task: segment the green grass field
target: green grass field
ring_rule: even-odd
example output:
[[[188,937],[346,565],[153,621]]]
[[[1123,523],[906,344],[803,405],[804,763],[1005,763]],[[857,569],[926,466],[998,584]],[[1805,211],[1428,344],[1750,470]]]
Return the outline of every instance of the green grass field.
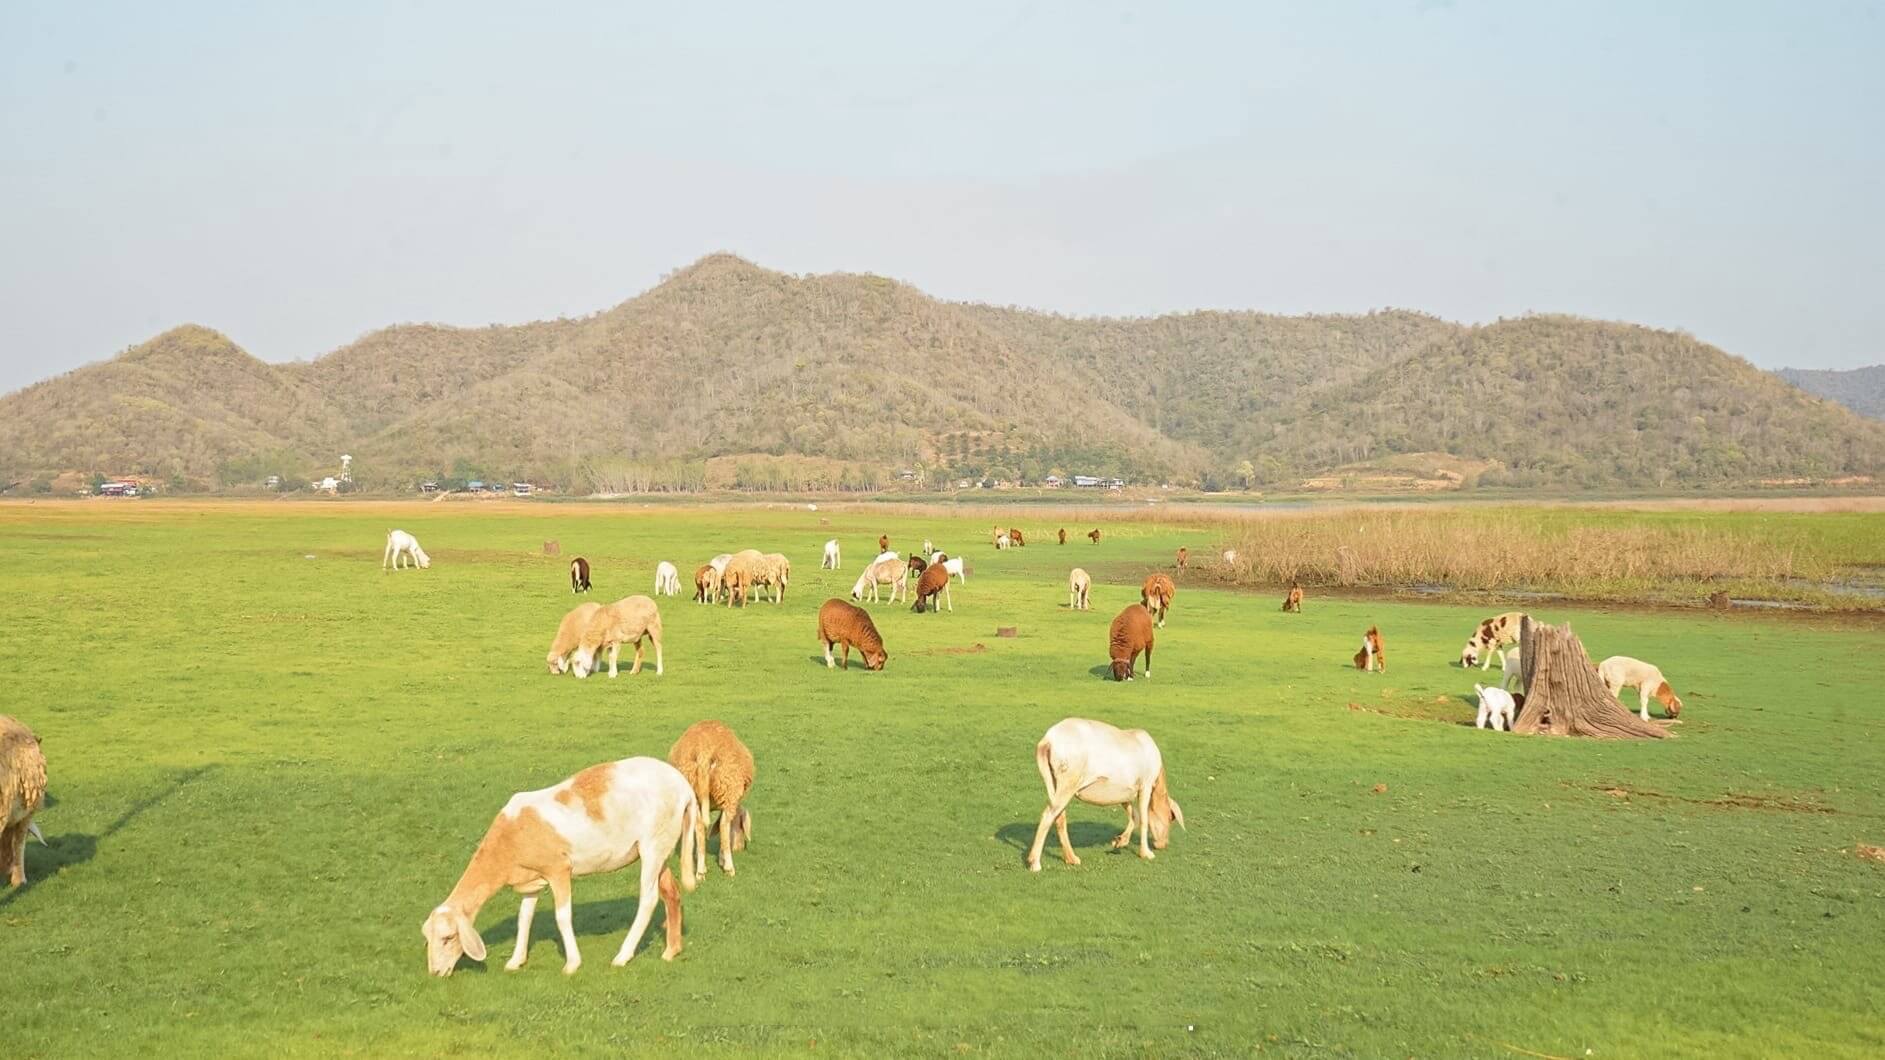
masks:
[[[1312,596],[1302,616],[1280,614],[1276,597],[1181,586],[1151,681],[1104,682],[1106,624],[1177,545],[1211,546],[1199,529],[1109,524],[1104,542],[1041,543],[998,555],[980,521],[847,510],[98,503],[0,506],[0,704],[44,739],[54,800],[39,818],[52,846],[28,846],[29,886],[0,896],[0,1051],[8,1055],[532,1055],[673,1050],[851,1055],[1878,1056],[1885,1047],[1877,993],[1885,972],[1885,867],[1857,857],[1857,843],[1885,844],[1885,654],[1875,622],[1537,608],[1540,619],[1571,622],[1595,658],[1623,652],[1661,663],[1687,702],[1676,740],[1620,744],[1500,735],[1471,729],[1473,679],[1452,661],[1481,608]],[[661,963],[659,919],[626,969],[607,965],[634,912],[634,872],[577,880],[575,918],[586,966],[567,979],[546,902],[525,970],[505,974],[517,899],[500,894],[478,919],[493,960],[429,979],[419,930],[508,796],[605,760],[664,753],[688,723],[725,719],[756,753],[755,840],[731,881],[715,868],[686,902],[686,952]],[[785,603],[732,611],[664,600],[667,675],[578,680],[545,674],[541,657],[570,599],[564,563],[588,556],[601,602],[649,590],[660,558],[683,569],[747,545],[790,554],[796,579]],[[1038,877],[1022,865],[1044,799],[1032,747],[1049,724],[1073,714],[1151,730],[1191,827],[1152,863],[1103,850],[1123,816],[1075,804],[1072,832],[1085,866],[1066,868],[1051,840]],[[974,564],[951,615],[875,607],[891,656],[886,672],[826,672],[814,640],[816,606],[847,589],[883,531],[905,552],[927,536]],[[379,548],[391,525],[416,532],[435,560],[431,571],[382,574]],[[1386,635],[1388,674],[1361,675],[1348,662],[1368,624]],[[1093,611],[1066,611],[1065,575],[1077,563],[1095,575]],[[820,544],[835,535],[846,548],[842,574],[818,570]]]

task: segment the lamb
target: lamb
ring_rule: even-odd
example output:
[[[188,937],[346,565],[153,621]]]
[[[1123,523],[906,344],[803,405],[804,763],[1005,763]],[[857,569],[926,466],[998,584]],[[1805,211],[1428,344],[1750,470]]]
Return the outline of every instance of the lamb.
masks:
[[[577,649],[582,633],[595,616],[604,606],[593,602],[585,602],[568,612],[561,621],[546,658],[549,674],[560,675],[569,668],[569,657]]]
[[[1084,569],[1076,567],[1069,574],[1070,610],[1090,610],[1090,577]]]
[[[704,879],[708,824],[705,817],[710,810],[718,809],[716,825],[719,834],[721,867],[728,877],[736,875],[732,852],[745,847],[751,838],[751,815],[742,802],[753,784],[755,769],[752,754],[728,726],[718,720],[700,721],[689,727],[669,751],[668,761],[684,776],[698,801],[699,811],[696,820],[698,838],[694,848],[697,875]]]
[[[880,553],[887,551],[889,547],[887,534],[881,534],[878,541],[879,545]]]
[[[1012,547],[1012,540],[1007,532],[1003,531],[996,534],[995,541],[995,546],[998,551]]]
[[[748,594],[757,581],[765,556],[755,549],[746,549],[731,555],[722,572],[722,586],[726,595],[727,606],[732,607],[736,595],[742,607],[746,606]]]
[[[1067,835],[1066,810],[1073,799],[1100,806],[1125,806],[1129,817],[1126,829],[1109,844],[1113,850],[1129,846],[1136,828],[1139,834],[1139,857],[1149,860],[1155,858],[1152,848],[1166,849],[1173,821],[1185,828],[1182,809],[1170,796],[1159,747],[1145,730],[1122,730],[1104,722],[1068,717],[1050,728],[1036,747],[1036,762],[1049,796],[1026,860],[1030,871],[1039,872],[1041,852],[1050,826],[1057,828],[1064,861],[1072,867],[1081,864]]]
[[[658,563],[655,576],[655,595],[673,596],[678,594],[679,588],[678,569],[670,562],[665,560]]]
[[[591,591],[590,566],[584,557],[576,557],[570,563],[570,574],[572,593],[576,594]]]
[[[1599,663],[1597,669],[1610,695],[1617,696],[1624,687],[1636,687],[1639,691],[1640,719],[1649,721],[1648,703],[1652,697],[1662,704],[1667,718],[1678,718],[1683,705],[1658,667],[1634,658],[1623,656],[1612,656]]]
[[[1177,550],[1176,559],[1176,567],[1181,570],[1188,568],[1188,548],[1182,546]]]
[[[1153,623],[1147,610],[1143,606],[1129,605],[1112,620],[1109,632],[1109,644],[1112,674],[1115,681],[1131,681],[1137,656],[1143,651],[1145,657],[1144,677],[1149,678],[1154,640]]]
[[[617,663],[620,647],[625,643],[634,643],[635,650],[630,675],[639,674],[643,659],[643,639],[651,640],[655,655],[657,676],[662,675],[662,624],[658,609],[653,599],[637,595],[625,598],[598,611],[584,628],[579,640],[572,665],[576,678],[584,678],[599,668],[598,654],[603,647],[609,650],[609,678],[617,677]]]
[[[922,554],[932,556],[937,551],[934,547],[931,539],[925,538],[923,542],[922,550]]]
[[[923,569],[915,590],[915,603],[913,609],[917,614],[937,610],[934,603],[939,593],[945,601],[949,612],[953,612],[952,595],[950,591],[951,577],[946,567],[939,566]]]
[[[1523,622],[1528,617],[1524,612],[1514,612],[1504,613],[1482,621],[1461,652],[1460,663],[1463,669],[1478,665],[1483,671],[1490,666],[1492,654],[1498,654],[1503,661],[1504,652],[1500,649],[1507,645],[1517,643]]]
[[[721,586],[720,572],[710,564],[705,564],[697,568],[694,577],[696,588],[695,601],[705,604],[712,604],[716,602]]]
[[[837,539],[832,539],[825,542],[821,564],[821,569],[829,569],[836,570],[841,568],[840,557],[840,547]]]
[[[1354,657],[1356,668],[1365,671],[1376,671],[1385,673],[1385,662],[1381,637],[1377,627],[1371,626],[1365,634],[1361,649]]]
[[[856,647],[867,669],[882,670],[888,658],[882,640],[868,611],[842,600],[834,598],[823,603],[818,614],[818,636],[823,649],[828,670],[833,667],[832,649],[835,644],[842,647],[842,661],[837,665],[848,670],[848,657],[852,648]]]
[[[1095,528],[1087,534],[1093,544],[1099,544],[1101,537],[1101,529]]]
[[[1502,660],[1502,676],[1501,689],[1510,690],[1516,684],[1521,692],[1526,691],[1522,670],[1522,656],[1520,647],[1515,646],[1505,651]]]
[[[1475,727],[1483,729],[1489,726],[1496,731],[1500,730],[1511,731],[1517,716],[1517,706],[1513,696],[1502,688],[1482,686],[1476,683],[1474,687],[1479,700],[1479,706]]]
[[[1292,585],[1288,592],[1282,605],[1282,611],[1289,613],[1301,613],[1303,597],[1303,589],[1298,585]]]
[[[753,568],[752,586],[768,588],[770,598],[775,604],[781,602],[789,582],[790,562],[783,554],[774,553],[762,555],[759,561]]]
[[[879,602],[879,584],[891,584],[890,602],[895,603],[900,595],[907,595],[907,585],[908,569],[894,557],[874,561],[856,581],[851,592],[852,599],[861,602],[868,587],[871,602]]]
[[[414,536],[402,530],[396,529],[388,532],[383,558],[383,571],[389,568],[395,571],[401,569],[402,559],[415,563],[419,569],[428,569],[430,562],[429,557]]]
[[[1013,547],[1025,547],[1025,540],[1022,531],[1018,529],[1011,528],[1008,532],[1008,536]]]
[[[18,887],[26,883],[25,843],[29,836],[45,844],[45,840],[33,818],[44,804],[47,780],[46,762],[39,739],[27,725],[10,716],[0,715],[0,869],[11,886]]]
[[[1156,617],[1156,623],[1159,628],[1163,628],[1168,610],[1175,595],[1175,587],[1171,579],[1165,574],[1156,573],[1147,577],[1142,587],[1142,606]]]
[[[552,787],[513,795],[492,823],[451,893],[427,918],[423,926],[430,975],[451,976],[461,954],[483,961],[487,951],[473,924],[479,910],[506,885],[523,895],[517,917],[517,937],[506,971],[521,969],[527,956],[530,926],[541,890],[549,887],[565,955],[564,974],[574,974],[582,963],[573,928],[571,878],[613,871],[639,859],[641,863],[639,903],[635,919],[612,963],[619,968],[631,959],[652,917],[657,894],[664,905],[666,937],[662,960],[670,960],[682,950],[682,898],[666,862],[679,843],[681,886],[690,892],[697,886],[693,846],[700,813],[698,800],[679,770],[654,758],[638,757],[590,767]]]

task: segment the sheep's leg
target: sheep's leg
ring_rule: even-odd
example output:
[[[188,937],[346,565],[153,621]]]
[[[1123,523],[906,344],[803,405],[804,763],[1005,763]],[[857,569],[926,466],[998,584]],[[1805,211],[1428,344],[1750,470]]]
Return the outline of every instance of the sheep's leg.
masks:
[[[1139,857],[1149,860],[1156,857],[1148,843],[1150,811],[1151,785],[1146,784],[1141,786],[1138,796],[1137,814],[1138,818]],[[1129,825],[1132,823],[1129,816]]]
[[[1639,689],[1640,719],[1644,721],[1649,721],[1649,704],[1651,697],[1648,687],[1648,683],[1646,681]]]
[[[1135,811],[1135,806],[1129,802],[1125,807],[1128,820],[1125,830],[1112,841],[1109,846],[1110,849],[1121,849],[1128,845],[1138,824]]]
[[[659,877],[665,866],[665,857],[650,856],[648,848],[654,845],[643,839],[640,844],[643,848],[641,856],[642,867],[639,902],[636,916],[621,948],[612,963],[618,967],[626,964],[632,957],[639,942],[651,920],[659,895]]]
[[[836,668],[836,664],[833,657],[832,648],[832,642],[827,641],[823,642],[824,658],[828,669]],[[848,663],[848,651],[847,653],[847,665]]]
[[[841,646],[842,664],[840,667],[848,671],[848,658],[851,645],[849,641],[844,641]],[[830,658],[828,653],[827,658]]]
[[[649,637],[653,647],[656,665],[656,673],[658,677],[664,673],[662,646],[659,634],[651,633]]]
[[[620,642],[610,644],[609,655],[609,678],[616,678],[618,671],[618,661],[620,646]]]
[[[1143,676],[1149,679],[1151,675],[1152,656],[1153,646],[1149,641],[1145,649],[1145,664],[1143,672]]]
[[[1041,817],[1037,828],[1037,832],[1028,855],[1027,864],[1030,871],[1039,872],[1041,855],[1048,832],[1054,825],[1056,818],[1063,814],[1072,797],[1070,792],[1064,798],[1057,792],[1050,800]]]
[[[571,898],[571,882],[568,873],[566,868],[560,872],[549,876],[548,882],[555,905],[555,918],[566,956],[563,974],[573,974],[580,968],[582,961],[573,928],[573,908]]]
[[[717,822],[720,842],[720,862],[724,872],[730,877],[736,875],[732,856],[733,848],[733,826],[738,810],[737,804],[730,806],[723,806]]]
[[[949,611],[953,614],[953,605],[952,594],[946,579],[944,589],[944,595]]]
[[[660,897],[664,906],[664,918],[666,933],[666,943],[662,956],[663,961],[671,961],[683,948],[682,927],[682,911],[681,894],[672,873],[664,864],[658,882]]]
[[[642,667],[644,652],[644,640],[638,637],[634,646],[634,652],[630,672],[631,676],[639,674]]]
[[[706,852],[708,827],[706,817],[708,810],[708,799],[698,799],[699,808],[695,816],[696,839],[694,855],[695,863],[695,872],[697,879],[704,879],[706,875]]]
[[[1056,830],[1065,863],[1071,866],[1077,866],[1081,864],[1081,860],[1074,851],[1068,834],[1067,821],[1067,814],[1063,811],[1056,819]]]
[[[517,917],[517,933],[513,953],[510,959],[504,967],[508,972],[520,969],[526,962],[531,925],[538,899],[538,893],[531,893],[522,898]]]

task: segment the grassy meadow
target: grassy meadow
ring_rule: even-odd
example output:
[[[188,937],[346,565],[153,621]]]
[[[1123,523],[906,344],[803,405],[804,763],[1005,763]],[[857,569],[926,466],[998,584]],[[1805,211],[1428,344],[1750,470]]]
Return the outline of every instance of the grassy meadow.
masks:
[[[1472,682],[1454,660],[1474,621],[1499,608],[1311,594],[1303,615],[1281,614],[1275,594],[1206,587],[1206,572],[1183,577],[1152,680],[1105,682],[1107,622],[1181,543],[1210,555],[1234,538],[1231,525],[1107,521],[1103,543],[1051,544],[1052,517],[1016,514],[1032,545],[996,554],[982,518],[950,512],[490,504],[91,502],[0,505],[0,709],[37,729],[50,763],[52,803],[39,818],[51,846],[28,846],[29,885],[0,895],[0,1036],[6,1056],[219,1055],[524,1055],[696,1051],[822,1055],[1878,1056],[1885,1048],[1876,992],[1885,975],[1885,868],[1857,852],[1885,840],[1885,628],[1872,619],[1532,606],[1540,619],[1571,622],[1594,657],[1629,653],[1661,664],[1687,703],[1674,740],[1610,744],[1473,730]],[[607,965],[634,913],[634,871],[577,880],[575,921],[586,964],[568,979],[546,901],[524,970],[504,974],[518,901],[502,893],[477,918],[492,960],[428,978],[420,929],[509,795],[630,754],[662,756],[685,726],[706,717],[729,722],[757,756],[754,845],[686,898],[686,952],[664,965],[659,917],[627,968]],[[542,654],[570,599],[566,559],[590,558],[599,602],[648,591],[659,559],[690,571],[713,554],[751,546],[792,556],[795,579],[784,603],[731,610],[663,599],[667,673],[582,680],[545,674]],[[1103,849],[1123,815],[1075,804],[1071,832],[1086,864],[1068,869],[1051,838],[1038,877],[1022,866],[1044,799],[1032,748],[1049,724],[1071,714],[1152,731],[1189,824],[1152,863]],[[927,536],[973,564],[951,615],[873,607],[891,655],[885,672],[826,672],[814,639],[816,606],[846,591],[882,532],[905,553]],[[415,532],[434,558],[430,571],[382,574],[379,550],[391,526]],[[1384,631],[1388,673],[1362,674],[1348,660],[1370,623]],[[1066,610],[1066,572],[1077,563],[1094,574],[1093,611]],[[839,537],[846,569],[819,571],[821,542]],[[1883,517],[1836,533],[1877,546]]]

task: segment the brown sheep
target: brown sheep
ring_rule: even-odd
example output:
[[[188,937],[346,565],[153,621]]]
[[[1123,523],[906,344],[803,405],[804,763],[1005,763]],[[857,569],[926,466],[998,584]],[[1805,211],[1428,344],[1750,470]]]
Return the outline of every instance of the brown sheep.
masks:
[[[1147,577],[1142,587],[1142,604],[1147,611],[1155,616],[1157,626],[1162,628],[1165,623],[1166,615],[1176,592],[1174,583],[1166,574],[1156,573]]]
[[[1025,540],[1022,531],[1011,527],[1008,532],[1012,547],[1025,547]]]
[[[913,555],[908,560],[908,566],[910,573],[920,575],[930,564],[920,556]]]
[[[945,565],[937,564],[924,569],[915,589],[915,597],[914,612],[936,611],[935,600],[939,593],[945,599],[949,611],[953,612],[952,595],[949,590],[951,582],[950,574]]]
[[[696,587],[695,602],[711,604],[717,600],[721,585],[720,572],[711,564],[706,564],[697,568],[694,577]]]
[[[602,610],[602,605],[591,602],[586,602],[569,611],[561,621],[546,658],[549,673],[556,675],[562,674],[569,668],[569,656],[577,649],[582,634],[596,613]]]
[[[1354,657],[1356,668],[1366,671],[1376,671],[1385,673],[1385,661],[1381,637],[1377,627],[1371,626],[1366,632],[1361,650]]]
[[[1176,567],[1181,570],[1188,569],[1188,548],[1182,546],[1177,550],[1176,559]]]
[[[17,887],[25,884],[25,841],[30,836],[45,842],[33,818],[44,803],[47,778],[46,761],[38,738],[28,726],[12,717],[0,715],[0,871],[4,873],[10,885]]]
[[[1133,680],[1133,670],[1138,656],[1142,651],[1145,656],[1144,676],[1149,678],[1154,640],[1153,624],[1150,615],[1145,608],[1129,605],[1114,618],[1109,631],[1109,642],[1112,673],[1116,682]]]
[[[843,600],[832,598],[822,605],[818,614],[818,634],[828,668],[833,668],[832,648],[836,644],[842,646],[842,668],[847,669],[849,652],[853,647],[857,648],[867,669],[882,670],[888,658],[882,640],[868,612]]]
[[[573,559],[570,566],[572,594],[590,591],[592,587],[590,579],[590,565],[586,559],[580,556]]]
[[[1288,592],[1282,605],[1283,612],[1297,613],[1301,612],[1303,597],[1303,589],[1298,585],[1293,585]]]
[[[1067,541],[1067,532],[1064,528],[1060,528],[1058,531],[1059,544],[1064,546]]]
[[[889,550],[889,540],[886,534],[881,534],[878,542],[880,555],[884,552]]]
[[[630,673],[634,675],[640,672],[643,659],[643,639],[651,641],[654,649],[657,677],[663,673],[662,648],[662,623],[657,605],[649,597],[636,595],[627,597],[597,611],[585,627],[579,640],[572,665],[573,672],[580,680],[599,668],[601,649],[608,649],[610,678],[617,676],[617,661],[622,643],[633,643],[635,651]]]
[[[692,724],[670,750],[668,761],[684,776],[700,804],[696,822],[699,839],[695,845],[696,875],[704,880],[708,824],[706,818],[710,808],[718,811],[716,822],[719,835],[721,868],[730,877],[736,875],[732,853],[745,848],[752,836],[751,814],[742,803],[754,782],[755,770],[753,755],[728,726],[715,719]]]
[[[1087,534],[1093,544],[1099,544],[1101,537],[1101,529],[1095,528]]]

